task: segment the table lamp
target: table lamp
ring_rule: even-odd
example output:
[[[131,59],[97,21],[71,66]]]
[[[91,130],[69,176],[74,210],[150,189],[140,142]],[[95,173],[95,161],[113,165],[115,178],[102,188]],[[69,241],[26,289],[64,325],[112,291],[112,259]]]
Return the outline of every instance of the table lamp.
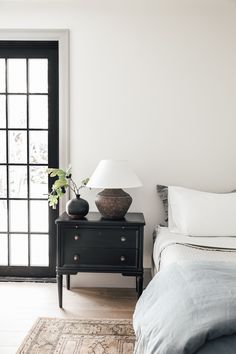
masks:
[[[132,202],[132,197],[121,188],[133,188],[142,186],[141,182],[130,166],[128,161],[122,160],[101,160],[91,177],[86,187],[93,188],[103,188],[103,191],[97,194],[95,202],[96,205],[103,218],[110,219],[122,219],[127,212]]]

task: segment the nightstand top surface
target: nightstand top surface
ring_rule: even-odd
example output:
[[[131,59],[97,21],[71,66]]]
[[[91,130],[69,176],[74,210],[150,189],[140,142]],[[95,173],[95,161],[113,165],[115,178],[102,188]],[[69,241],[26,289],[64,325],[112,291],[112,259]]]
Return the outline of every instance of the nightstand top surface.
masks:
[[[79,224],[83,224],[88,222],[91,223],[101,223],[104,225],[123,225],[124,223],[129,224],[134,224],[145,225],[145,221],[143,213],[127,213],[123,219],[117,220],[110,220],[102,218],[100,213],[98,212],[90,212],[82,219],[71,219],[65,211],[56,221],[57,225],[59,223],[65,223],[63,222],[74,224],[74,223]]]

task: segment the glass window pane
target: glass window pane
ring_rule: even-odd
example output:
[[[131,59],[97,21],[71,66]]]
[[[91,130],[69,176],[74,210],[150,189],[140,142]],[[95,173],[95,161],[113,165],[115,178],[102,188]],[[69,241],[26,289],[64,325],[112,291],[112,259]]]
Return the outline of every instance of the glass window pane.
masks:
[[[13,93],[25,93],[26,91],[26,59],[8,59],[8,92]]]
[[[32,166],[34,167],[30,167],[30,197],[33,198],[47,198],[48,192],[48,175],[46,171],[48,167],[36,166]]]
[[[27,126],[27,104],[26,95],[9,95],[8,98],[8,122],[9,128],[26,128]]]
[[[0,95],[0,128],[5,128],[6,126],[6,96],[4,95]]]
[[[32,93],[47,93],[48,91],[48,59],[29,59],[29,92]]]
[[[47,129],[48,127],[48,96],[44,95],[35,96],[37,95],[33,96],[29,96],[29,127],[32,128],[43,128]]]
[[[7,201],[5,200],[0,200],[0,231],[2,232],[6,232],[7,230]]]
[[[12,198],[26,198],[27,196],[27,167],[25,166],[9,166],[9,196]]]
[[[6,132],[4,131],[0,131],[0,163],[6,163]]]
[[[10,231],[13,232],[27,232],[28,230],[28,213],[27,204],[28,202],[24,200],[10,200],[10,209],[9,207],[10,213]]]
[[[43,201],[31,201],[30,204],[30,228],[31,232],[48,232],[48,204],[47,200]]]
[[[7,196],[7,183],[6,170],[6,166],[0,166],[0,197],[2,198],[6,198]]]
[[[0,234],[0,265],[8,265],[8,239],[6,234]]]
[[[28,236],[24,234],[10,234],[10,265],[13,266],[27,266],[28,264]]]
[[[36,235],[38,234],[33,234],[32,236],[31,234],[30,252],[31,258],[30,256],[31,262],[31,266],[48,266],[49,264],[49,244],[48,235],[42,234]]]
[[[0,92],[4,92],[6,91],[5,84],[5,59],[0,59]]]
[[[27,135],[26,131],[9,131],[9,162],[12,163],[26,163],[27,161]]]
[[[30,131],[30,163],[36,163],[34,164],[43,163],[47,163],[48,161],[48,132],[46,131]]]

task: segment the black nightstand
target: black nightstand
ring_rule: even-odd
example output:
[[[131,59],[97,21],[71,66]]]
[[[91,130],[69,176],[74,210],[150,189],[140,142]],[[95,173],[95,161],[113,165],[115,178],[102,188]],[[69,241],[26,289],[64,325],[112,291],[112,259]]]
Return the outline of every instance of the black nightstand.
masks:
[[[62,292],[63,274],[67,275],[67,289],[70,289],[70,275],[80,272],[113,273],[120,273],[125,276],[136,276],[136,291],[140,297],[143,287],[143,231],[145,223],[144,217],[142,213],[127,213],[123,220],[108,220],[102,219],[100,214],[96,212],[91,212],[84,219],[80,220],[70,219],[65,212],[56,220],[57,228],[57,265],[56,269],[57,277],[59,301],[59,306],[62,307]]]

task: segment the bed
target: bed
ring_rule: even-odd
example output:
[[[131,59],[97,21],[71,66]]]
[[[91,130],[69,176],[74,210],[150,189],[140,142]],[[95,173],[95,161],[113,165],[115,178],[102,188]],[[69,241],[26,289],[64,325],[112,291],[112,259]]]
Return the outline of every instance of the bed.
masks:
[[[218,229],[217,221],[214,214],[214,220],[213,230],[207,225],[207,221],[203,220],[203,229],[196,227],[195,220],[188,226],[188,221],[184,220],[184,231],[177,228],[179,232],[174,232],[175,228],[167,226],[159,226],[154,229],[153,263],[153,278],[136,305],[133,322],[137,340],[135,350],[135,354],[191,354],[195,353],[202,354],[236,354],[236,236],[236,228],[233,232],[233,221],[230,230]],[[191,210],[191,205],[187,205],[187,210]],[[212,232],[217,233],[216,237]],[[178,208],[178,218],[180,213]]]
[[[153,275],[155,275],[157,271],[171,264],[186,261],[229,261],[236,262],[236,237],[192,237],[190,238],[187,236],[170,232],[168,227],[157,226],[154,230],[153,234],[154,238],[153,255]]]

